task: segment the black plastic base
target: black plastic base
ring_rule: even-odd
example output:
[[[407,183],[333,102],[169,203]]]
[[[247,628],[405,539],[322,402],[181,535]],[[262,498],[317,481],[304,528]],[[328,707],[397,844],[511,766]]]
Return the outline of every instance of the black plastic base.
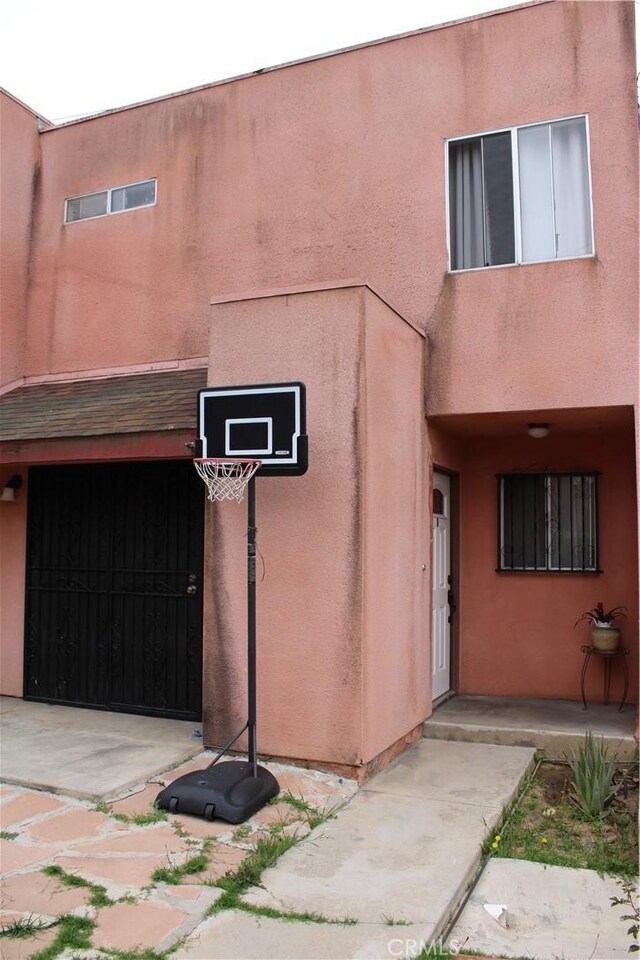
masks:
[[[221,819],[234,824],[242,823],[264,806],[268,801],[279,793],[279,785],[275,777],[263,767],[257,765],[257,776],[254,776],[254,765],[247,761],[228,761],[182,776],[163,789],[156,798],[156,805],[173,813],[188,813],[204,817],[209,820]]]

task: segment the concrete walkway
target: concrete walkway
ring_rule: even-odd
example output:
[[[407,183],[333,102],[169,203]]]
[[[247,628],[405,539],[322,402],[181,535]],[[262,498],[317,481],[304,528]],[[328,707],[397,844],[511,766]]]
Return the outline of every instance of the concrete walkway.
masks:
[[[112,799],[131,791],[133,787],[202,751],[201,724],[194,721],[174,720],[32,702],[10,697],[0,697],[0,714],[2,722],[2,750],[0,760],[0,775],[3,781],[96,801]]]
[[[94,958],[109,950],[164,950],[179,943],[175,958],[233,958],[291,958],[412,957],[439,938],[478,871],[481,844],[513,796],[534,755],[531,749],[490,745],[420,741],[358,791],[355,782],[320,772],[269,764],[282,786],[280,801],[264,808],[239,829],[225,823],[182,815],[156,816],[152,804],[161,784],[190,769],[201,768],[212,758],[206,753],[150,781],[126,798],[96,807],[86,800],[12,784],[0,789],[1,856],[4,876],[1,924],[42,921],[43,929],[25,939],[0,938],[2,960],[22,960],[51,944],[57,935],[56,917],[70,914],[88,918]],[[245,890],[238,907],[206,917],[223,892],[215,881],[238,870],[261,839],[274,840],[290,832],[300,841],[262,874],[261,885]],[[67,876],[82,877],[83,886],[64,884]],[[325,822],[311,830],[316,813]]]
[[[543,960],[561,957],[565,960],[610,960],[629,956],[629,946],[633,942],[627,933],[630,923],[621,918],[629,909],[618,905],[613,908],[609,898],[622,896],[621,888],[612,877],[603,877],[591,870],[567,868],[526,861],[499,858],[489,862],[452,932],[449,943],[464,944],[463,949],[497,957],[533,957]],[[485,904],[500,904],[506,906],[506,927],[496,922],[485,908]]]
[[[500,818],[503,807],[510,802],[533,759],[534,750],[527,748],[429,741],[422,740],[366,784],[341,812],[288,852],[262,876],[261,886],[248,890],[242,903],[269,916],[238,910],[221,913],[202,922],[176,954],[176,960],[215,960],[232,957],[237,960],[302,958],[401,957],[417,955],[416,944],[433,945],[442,935],[479,870],[481,844]],[[326,922],[292,923],[280,915],[314,913]]]

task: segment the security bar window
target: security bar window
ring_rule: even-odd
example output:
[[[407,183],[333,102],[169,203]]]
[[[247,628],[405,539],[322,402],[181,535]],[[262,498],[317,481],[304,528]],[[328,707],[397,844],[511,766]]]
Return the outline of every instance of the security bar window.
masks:
[[[102,191],[97,193],[66,199],[65,204],[65,223],[71,223],[76,221],[104,216],[156,204],[157,181],[152,179]]]
[[[579,474],[552,473],[548,474],[515,474],[499,476],[499,545],[498,570],[505,571],[598,572],[597,535],[597,474]]]
[[[586,117],[582,116],[544,123],[529,125],[448,142],[450,264],[453,270],[581,257],[593,255],[590,179]]]

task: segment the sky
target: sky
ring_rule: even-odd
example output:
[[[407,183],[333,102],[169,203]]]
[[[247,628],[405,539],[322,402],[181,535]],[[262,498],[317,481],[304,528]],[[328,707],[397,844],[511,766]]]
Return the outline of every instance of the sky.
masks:
[[[513,0],[230,0],[109,0],[109,4],[93,0],[0,0],[0,85],[50,121],[61,122],[293,60],[512,5]]]

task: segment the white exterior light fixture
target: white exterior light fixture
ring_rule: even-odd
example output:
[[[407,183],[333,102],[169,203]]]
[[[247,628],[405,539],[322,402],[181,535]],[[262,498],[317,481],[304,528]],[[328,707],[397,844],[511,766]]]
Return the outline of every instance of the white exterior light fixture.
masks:
[[[549,433],[549,423],[529,423],[528,428],[528,434],[530,437],[538,439],[546,437]]]

